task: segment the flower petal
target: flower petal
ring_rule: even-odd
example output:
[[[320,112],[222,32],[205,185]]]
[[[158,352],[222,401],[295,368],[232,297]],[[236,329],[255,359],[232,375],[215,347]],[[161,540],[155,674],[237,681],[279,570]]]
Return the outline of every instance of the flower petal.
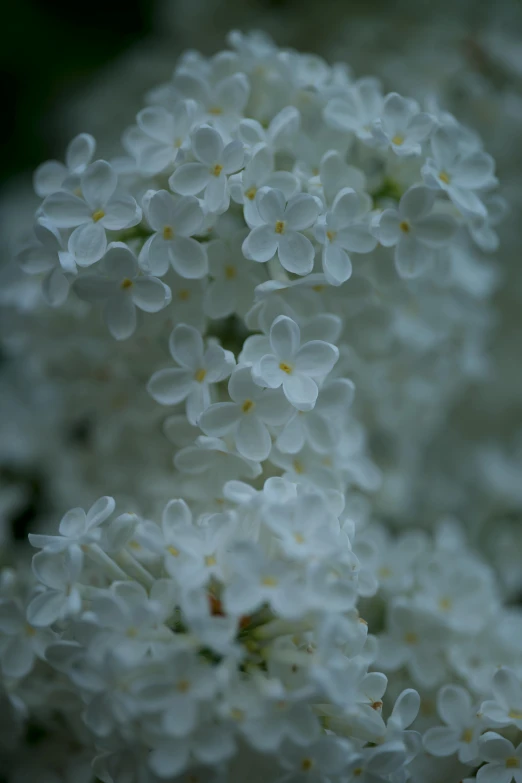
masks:
[[[190,237],[179,236],[170,242],[168,250],[172,266],[177,273],[182,277],[186,279],[201,279],[208,273],[208,261],[206,252],[204,246],[196,240]]]
[[[193,382],[193,375],[190,371],[180,368],[169,368],[155,372],[147,383],[147,390],[151,397],[159,403],[163,405],[174,405],[185,399],[189,393]]]
[[[309,274],[312,271],[314,262],[314,249],[312,243],[301,233],[294,231],[286,231],[280,238],[278,245],[278,251],[279,259],[283,268],[290,272],[301,275]]]
[[[104,306],[104,319],[113,337],[118,340],[123,340],[128,338],[134,333],[136,326],[136,309],[133,301],[131,297],[124,292],[109,299]]]

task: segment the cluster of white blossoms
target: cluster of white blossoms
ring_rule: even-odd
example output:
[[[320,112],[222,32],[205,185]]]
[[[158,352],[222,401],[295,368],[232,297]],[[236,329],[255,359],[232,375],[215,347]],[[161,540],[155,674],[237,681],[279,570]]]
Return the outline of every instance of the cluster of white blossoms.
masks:
[[[42,362],[76,378],[78,398],[90,396],[95,381],[105,389],[93,395],[101,428],[95,450],[102,478],[85,477],[81,488],[103,485],[112,495],[70,510],[49,534],[31,533],[32,574],[5,569],[0,587],[0,663],[5,694],[15,725],[35,726],[47,735],[38,743],[23,737],[3,751],[17,783],[33,764],[55,780],[115,783],[258,783],[453,783],[476,776],[480,783],[522,783],[522,611],[506,607],[493,570],[473,551],[455,520],[439,520],[431,534],[412,529],[395,536],[387,526],[410,485],[402,462],[395,473],[373,456],[379,429],[361,422],[376,421],[390,439],[399,438],[404,417],[418,416],[418,441],[400,440],[400,456],[430,435],[463,378],[480,376],[490,317],[480,304],[492,289],[494,272],[481,255],[497,248],[496,226],[505,207],[496,190],[494,163],[476,135],[443,110],[389,93],[374,78],[353,79],[347,67],[278,48],[263,36],[232,33],[229,50],[207,59],[192,51],[183,56],[170,83],[155,89],[122,140],[125,156],[97,161],[95,139],[83,133],[69,144],[65,163],[45,162],[34,175],[39,197],[33,237],[18,253],[23,270],[41,279],[43,296],[61,315],[42,326]],[[62,483],[69,480],[64,452]]]

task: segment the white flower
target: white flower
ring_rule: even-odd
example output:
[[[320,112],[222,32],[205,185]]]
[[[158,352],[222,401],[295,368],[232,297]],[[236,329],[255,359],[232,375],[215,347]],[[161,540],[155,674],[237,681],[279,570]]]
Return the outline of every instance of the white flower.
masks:
[[[376,237],[384,247],[395,247],[394,259],[396,268],[401,277],[417,277],[432,262],[435,250],[448,244],[457,230],[457,223],[451,216],[432,212],[435,201],[435,191],[422,186],[413,186],[402,196],[397,209],[387,209],[377,216],[374,224]]]
[[[253,148],[260,144],[266,145],[274,152],[283,148],[287,149],[291,147],[292,142],[299,128],[300,122],[300,112],[293,106],[286,106],[271,119],[266,130],[257,120],[246,118],[240,121],[238,127],[238,138],[249,148]]]
[[[277,783],[330,783],[331,776],[340,773],[343,769],[350,754],[349,745],[343,740],[332,736],[324,737],[305,747],[300,747],[287,742],[283,744],[278,753],[278,758],[281,765],[287,772],[276,779]]]
[[[136,307],[145,312],[152,313],[157,312],[167,306],[171,300],[170,288],[157,278],[140,272],[138,262],[132,251],[123,243],[115,242],[110,244],[102,263],[103,275],[85,274],[77,279],[74,284],[74,290],[80,298],[92,303],[102,302],[104,319],[112,335],[118,340],[128,339],[136,330]]]
[[[46,198],[42,206],[43,212],[57,228],[75,228],[68,240],[68,249],[73,255],[77,264],[81,266],[88,266],[96,262],[104,255],[107,245],[106,230],[118,230],[136,225],[140,222],[142,215],[141,209],[130,195],[118,188],[118,176],[109,163],[100,160],[89,165],[80,176],[79,189],[80,195],[76,195],[64,190],[52,194]]]
[[[276,425],[284,423],[290,414],[291,410],[283,395],[279,392],[263,389],[253,381],[251,367],[239,367],[234,370],[228,385],[229,394],[233,402],[223,402],[212,405],[200,416],[199,425],[206,434],[215,437],[220,437],[229,433],[233,434],[237,450],[248,459],[256,461],[264,461],[269,455],[271,448],[271,439],[267,425]]]
[[[463,687],[448,685],[440,689],[437,699],[438,712],[447,726],[435,727],[428,729],[423,738],[424,746],[429,753],[436,756],[445,756],[457,753],[460,761],[466,764],[472,763],[479,756],[479,740],[484,727],[484,721],[477,713],[477,708],[473,706],[469,694]]]
[[[203,307],[208,317],[216,319],[223,318],[235,312],[243,316],[252,303],[254,287],[265,280],[262,268],[245,262],[241,247],[247,231],[241,230],[226,239],[218,239],[208,242],[206,247],[209,264],[209,274],[212,279],[207,286]]]
[[[292,173],[285,171],[275,171],[274,157],[272,149],[264,144],[258,144],[253,150],[250,158],[243,171],[239,174],[232,176],[229,181],[230,193],[233,200],[243,206],[245,221],[251,228],[261,223],[258,212],[256,201],[257,192],[264,187],[280,190],[288,200],[299,191],[299,184],[297,179]]]
[[[495,699],[484,702],[481,706],[481,711],[488,720],[492,721],[494,725],[503,726],[513,725],[522,731],[522,684],[520,680],[510,668],[502,667],[495,672],[492,682],[492,688]]]
[[[300,328],[294,321],[286,316],[278,316],[271,326],[269,339],[272,352],[263,356],[254,367],[254,375],[256,382],[274,389],[282,387],[287,400],[298,410],[306,411],[314,407],[318,394],[317,382],[324,378],[330,371],[338,359],[339,353],[335,346],[320,340],[309,341],[301,346]]]
[[[203,106],[207,115],[207,121],[226,133],[237,126],[248,100],[250,89],[249,81],[245,73],[234,73],[214,81],[192,72],[185,68],[181,68],[175,73],[172,85],[174,93],[178,98],[191,98]]]
[[[378,783],[390,779],[390,775],[398,771],[404,762],[406,754],[404,745],[399,741],[391,741],[373,748],[367,747],[352,756],[344,770],[343,783]]]
[[[522,783],[522,742],[516,747],[507,739],[494,732],[488,731],[482,736],[480,744],[480,758],[487,762],[477,770],[476,783],[510,783],[513,779],[517,783]]]
[[[417,102],[402,97],[396,93],[390,93],[384,101],[381,115],[373,124],[372,131],[377,142],[381,145],[389,146],[399,157],[421,154],[421,143],[428,138],[435,125],[435,119],[432,115],[420,112]]]
[[[222,212],[228,208],[229,201],[228,184],[228,176],[238,171],[243,166],[244,152],[242,143],[236,139],[225,146],[222,137],[215,129],[208,126],[201,126],[192,134],[192,150],[198,162],[182,164],[169,179],[169,184],[173,191],[185,196],[198,194],[204,191],[203,196],[206,208],[211,212]]]
[[[54,634],[49,630],[34,627],[27,622],[24,611],[16,600],[0,600],[0,631],[4,637],[0,643],[0,664],[4,676],[11,678],[18,678],[25,677],[32,669],[36,657],[45,660],[45,649],[54,639]]]
[[[83,555],[80,549],[74,547],[59,552],[43,550],[34,556],[32,562],[33,573],[37,579],[46,589],[42,592],[36,594],[27,607],[27,620],[30,625],[37,627],[48,627],[58,620],[79,613],[82,604],[77,585],[83,566]]]
[[[177,102],[171,113],[161,106],[149,106],[138,113],[137,120],[139,131],[134,133],[128,141],[137,160],[137,164],[141,172],[148,174],[157,174],[178,161],[178,157],[182,160],[184,155],[190,148],[190,139],[189,135],[200,113],[199,105],[191,100]]]
[[[243,243],[243,252],[246,258],[259,262],[266,262],[273,258],[276,252],[283,268],[296,274],[305,275],[312,271],[314,258],[314,248],[309,239],[301,232],[315,223],[319,213],[318,202],[309,194],[300,194],[292,197],[288,202],[282,192],[276,189],[259,191],[255,198],[261,224],[253,229]]]
[[[203,226],[203,214],[197,198],[191,197],[177,198],[167,191],[160,190],[153,193],[152,197],[146,201],[145,212],[148,222],[155,233],[146,241],[140,254],[140,262],[150,273],[162,277],[171,265],[180,276],[187,279],[198,279],[204,277],[209,269],[205,249],[201,243],[192,238],[194,234],[198,234]]]
[[[235,364],[234,355],[229,351],[225,350],[215,342],[211,342],[206,350],[200,332],[193,327],[180,323],[172,332],[169,342],[169,349],[173,358],[181,367],[176,368],[160,370],[151,377],[147,386],[148,393],[161,405],[174,405],[186,400],[187,417],[190,423],[196,424],[203,411],[211,404],[211,386],[223,380],[229,376]]]
[[[73,256],[65,250],[64,241],[59,231],[46,218],[41,218],[35,223],[34,230],[35,238],[25,246],[17,255],[17,261],[25,273],[33,275],[45,273],[42,283],[42,293],[47,302],[53,307],[61,305],[68,296],[71,280],[76,275],[76,265]]]
[[[333,285],[339,285],[348,280],[352,273],[352,265],[348,252],[367,253],[374,249],[377,243],[370,233],[369,224],[362,219],[366,211],[366,206],[353,188],[344,188],[339,192],[334,201],[331,208],[316,226],[314,230],[315,237],[319,243],[323,245],[322,258],[322,265],[327,281]]]
[[[84,545],[100,541],[102,533],[99,526],[109,518],[115,509],[115,502],[113,498],[106,496],[98,499],[86,513],[83,508],[74,508],[70,510],[63,516],[58,529],[59,535],[29,534],[29,541],[32,546],[45,549],[50,552],[60,552],[74,548],[80,548]]]
[[[277,438],[276,445],[283,452],[297,454],[307,442],[316,452],[327,454],[334,447],[338,434],[336,425],[352,403],[354,394],[354,384],[347,379],[340,378],[325,382],[321,388],[314,409],[307,412],[297,410]]]
[[[451,127],[440,127],[433,135],[430,141],[433,158],[428,158],[422,169],[422,175],[427,187],[444,190],[458,209],[466,216],[486,216],[486,209],[477,191],[490,186],[495,183],[494,172],[494,162],[491,156],[480,150],[472,149],[461,138],[458,129]]]
[[[65,165],[55,160],[48,161],[39,166],[35,172],[33,182],[35,191],[39,196],[44,197],[64,188],[69,190],[76,185],[78,178],[90,163],[94,154],[96,146],[95,140],[90,134],[82,133],[75,137],[69,144],[66,151]]]
[[[358,80],[345,94],[329,100],[324,111],[324,118],[327,125],[335,129],[343,131],[349,130],[354,132],[360,140],[367,141],[372,138],[372,124],[379,116],[382,110],[383,98],[379,81],[371,77]]]
[[[281,504],[267,506],[264,512],[265,525],[279,538],[282,551],[291,559],[311,561],[334,553],[339,544],[340,525],[337,519],[330,511],[324,497],[317,492],[307,491],[300,495],[293,501]],[[321,519],[321,525],[317,524],[317,519]]]

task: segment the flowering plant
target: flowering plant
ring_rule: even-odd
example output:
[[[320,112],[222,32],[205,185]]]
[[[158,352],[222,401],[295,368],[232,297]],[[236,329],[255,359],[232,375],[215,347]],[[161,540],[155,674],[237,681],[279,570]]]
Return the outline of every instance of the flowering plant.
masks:
[[[85,510],[73,507],[50,534],[32,533],[32,577],[5,572],[0,607],[0,658],[7,698],[17,720],[38,723],[49,733],[50,763],[75,780],[97,778],[107,783],[242,780],[287,783],[396,783],[476,777],[482,783],[522,783],[522,665],[519,652],[521,615],[505,608],[493,574],[452,520],[394,535],[371,498],[387,477],[372,455],[364,411],[390,425],[390,438],[401,434],[394,395],[424,416],[418,431],[426,435],[437,413],[424,406],[424,387],[408,378],[408,368],[425,361],[433,378],[446,366],[440,395],[449,394],[483,345],[484,329],[457,307],[473,309],[478,249],[489,250],[500,207],[493,162],[476,135],[447,113],[383,90],[375,79],[353,80],[347,68],[292,51],[280,51],[263,35],[230,34],[231,49],[207,59],[191,51],[181,58],[171,82],[156,89],[123,137],[124,157],[95,160],[95,139],[84,133],[70,142],[65,163],[46,162],[35,173],[35,191],[42,197],[31,240],[18,253],[22,269],[41,278],[44,298],[92,331],[94,360],[108,355],[109,387],[122,364],[123,384],[137,383],[150,399],[101,414],[110,448],[121,449],[105,480],[116,487]],[[125,430],[133,432],[131,448],[144,453],[165,410],[164,437],[174,444],[174,472],[159,468],[166,484],[128,487]],[[99,311],[109,335],[98,335]]]

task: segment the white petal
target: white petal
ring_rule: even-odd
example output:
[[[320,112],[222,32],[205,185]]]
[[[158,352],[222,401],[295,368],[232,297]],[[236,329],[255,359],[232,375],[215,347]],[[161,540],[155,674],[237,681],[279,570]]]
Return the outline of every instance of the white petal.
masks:
[[[508,709],[519,704],[521,700],[521,688],[520,681],[512,670],[506,667],[502,667],[495,672],[493,679],[493,691],[497,699],[501,705]]]
[[[118,180],[116,173],[107,161],[100,160],[95,162],[86,168],[81,177],[81,187],[83,196],[88,205],[93,211],[105,206],[115,192]]]
[[[275,189],[271,189],[266,191],[260,191],[256,196],[256,203],[262,220],[271,226],[275,225],[276,221],[283,219],[286,204],[284,194],[280,191]]]
[[[332,212],[334,216],[336,227],[341,227],[347,225],[357,217],[361,211],[361,201],[359,195],[351,188],[344,188],[339,192],[334,201],[332,207]]]
[[[377,240],[371,234],[368,226],[362,223],[349,226],[338,231],[337,237],[337,241],[339,245],[349,252],[366,253],[370,252],[377,246]]]
[[[209,212],[221,212],[227,209],[229,198],[227,190],[227,180],[225,174],[220,172],[219,176],[210,176],[204,195],[205,205]]]
[[[190,526],[192,522],[192,516],[190,510],[184,500],[180,499],[176,499],[168,502],[163,512],[162,519],[162,527],[165,537],[170,537],[179,532],[182,528]]]
[[[339,355],[339,351],[335,346],[325,342],[316,340],[308,342],[300,348],[295,357],[295,368],[297,372],[306,374],[312,377],[321,377],[327,374],[331,370],[338,359]]]
[[[183,195],[195,195],[201,192],[208,182],[211,176],[210,170],[208,166],[201,163],[187,163],[180,166],[169,179],[169,184],[172,190]]]
[[[36,169],[33,180],[34,189],[38,196],[43,197],[47,196],[60,190],[62,184],[68,173],[67,169],[62,163],[52,160],[42,164]]]
[[[298,325],[290,318],[286,316],[278,316],[274,321],[270,330],[270,342],[272,349],[278,358],[284,360],[292,360],[299,348],[300,342],[300,330]]]
[[[504,764],[499,765],[492,763],[494,764],[485,764],[477,770],[476,777],[477,783],[511,783],[513,776],[513,769],[507,769]]]
[[[139,112],[136,118],[138,126],[150,137],[164,143],[174,144],[174,121],[172,115],[160,106],[150,106]]]
[[[69,281],[60,268],[56,268],[49,272],[42,282],[42,294],[49,305],[53,307],[58,307],[65,301],[69,293],[70,285]]]
[[[176,201],[172,194],[165,190],[159,190],[152,195],[145,208],[146,215],[151,227],[155,231],[162,232],[165,227],[170,227],[174,226],[176,210]],[[194,201],[200,206],[196,199],[190,198],[190,204]]]
[[[281,236],[278,245],[278,251],[279,259],[283,268],[290,272],[301,275],[309,274],[312,271],[314,262],[314,249],[312,243],[301,233],[294,231],[287,231]]]
[[[110,201],[106,206],[106,213],[100,222],[105,227],[110,230],[118,230],[134,226],[138,224],[142,217],[142,212],[136,201],[129,195],[125,193],[119,192]]]
[[[446,726],[441,726],[428,729],[423,738],[424,746],[429,753],[436,756],[446,756],[451,755],[456,752],[459,746],[459,737],[455,730]]]
[[[285,375],[284,371],[279,368],[279,361],[274,355],[267,355],[262,357],[256,366],[255,370],[256,382],[259,377],[259,382],[261,385],[265,385],[273,389],[278,388],[282,383]]]
[[[244,149],[242,143],[236,140],[226,146],[223,152],[223,166],[226,174],[231,174],[236,172],[243,167],[244,159]]]
[[[388,209],[383,211],[378,220],[376,231],[379,241],[383,246],[388,247],[395,245],[398,242],[401,235],[400,225],[401,219],[398,211],[394,209]]]
[[[447,685],[440,690],[437,701],[438,711],[443,721],[449,726],[464,727],[469,720],[472,706],[470,697],[468,693],[465,689],[458,686]]]
[[[161,276],[165,275],[171,265],[170,250],[171,243],[164,240],[162,234],[154,234],[145,243],[140,253],[140,263],[143,269],[149,272],[155,276]]]
[[[455,233],[457,228],[456,222],[450,215],[434,214],[421,219],[415,222],[414,227],[416,236],[423,242],[432,247],[439,247],[447,244]]]
[[[83,200],[65,191],[60,191],[47,197],[43,203],[42,208],[44,213],[50,220],[55,225],[60,228],[69,228],[81,225],[91,219],[92,212]]]
[[[179,368],[170,368],[158,371],[152,375],[147,385],[147,391],[156,401],[163,405],[174,405],[184,400],[190,391],[193,381],[193,374],[189,371]]]
[[[169,287],[167,286],[158,279],[154,277],[142,277],[135,280],[132,289],[132,297],[136,306],[143,311],[151,313],[158,312],[171,302],[171,293]]]
[[[285,220],[289,228],[296,231],[302,230],[311,226],[317,219],[319,212],[319,208],[315,199],[311,196],[307,194],[300,194],[291,199],[286,208],[284,215]]]
[[[435,199],[435,192],[431,189],[421,186],[413,186],[403,195],[400,201],[399,208],[400,215],[407,220],[416,220],[427,215],[432,209]]]
[[[236,446],[240,454],[249,459],[262,462],[268,457],[272,445],[270,436],[266,427],[255,414],[246,414],[241,417],[235,436]]]
[[[103,266],[108,278],[114,281],[120,282],[127,277],[132,280],[136,277],[138,270],[138,263],[133,253],[124,243],[118,242],[114,242],[108,248],[103,261]]]
[[[39,627],[45,627],[49,626],[59,618],[66,604],[63,593],[52,590],[40,594],[33,598],[27,609],[27,620],[32,626]]]
[[[228,389],[231,399],[235,402],[240,403],[247,399],[256,400],[261,394],[261,388],[253,381],[250,367],[239,367],[234,370],[229,380]]]
[[[67,511],[60,523],[59,528],[60,535],[72,538],[76,538],[82,534],[86,528],[86,522],[87,520],[85,512],[82,508],[75,508]]]
[[[66,162],[67,166],[71,172],[77,172],[81,173],[91,160],[94,154],[96,147],[96,142],[93,136],[86,133],[82,133],[75,137],[68,146],[66,154]]]
[[[332,285],[336,286],[340,285],[350,278],[352,273],[352,266],[351,261],[348,255],[341,247],[329,243],[324,249],[322,257],[323,269],[327,278],[328,282]]]
[[[256,402],[256,414],[264,423],[277,426],[284,424],[293,412],[291,407],[280,390],[265,389],[259,398]]]
[[[456,186],[466,188],[475,189],[483,187],[490,181],[494,173],[494,161],[491,156],[483,152],[477,152],[462,159],[453,167],[452,176]]]
[[[173,331],[169,340],[169,349],[173,358],[183,367],[193,371],[203,367],[203,356],[204,348],[202,336],[198,330],[191,326],[184,324],[179,324]]]
[[[2,672],[7,677],[20,678],[25,676],[31,671],[35,657],[29,637],[19,636],[9,640],[1,655]]]
[[[287,424],[276,440],[276,444],[281,452],[295,454],[301,450],[304,445],[304,428],[302,425],[300,416],[297,413]]]
[[[113,498],[109,496],[103,496],[94,503],[88,511],[86,520],[88,528],[91,529],[99,525],[107,519],[113,513],[116,504]]]
[[[198,423],[203,432],[213,437],[220,437],[233,429],[242,415],[240,406],[234,403],[229,403],[225,402],[212,405],[201,415]]]
[[[413,236],[401,237],[395,252],[395,266],[400,276],[406,279],[419,276],[429,265],[432,260],[432,251]]]
[[[177,233],[183,236],[191,236],[198,233],[202,227],[203,223],[203,213],[199,202],[197,198],[190,196],[186,196],[176,205],[172,223]]]
[[[110,298],[106,303],[104,307],[104,319],[110,332],[115,339],[120,340],[126,339],[134,333],[136,326],[136,311],[134,303],[129,295],[123,293]]]
[[[76,228],[69,238],[68,247],[69,252],[74,256],[76,263],[80,266],[89,266],[101,259],[105,252],[107,245],[106,233],[104,227],[99,223],[85,223]]]
[[[489,762],[504,762],[506,758],[514,754],[514,748],[512,743],[504,737],[493,732],[488,732],[482,736],[482,740],[480,744],[480,754],[481,758]]]
[[[266,262],[273,258],[278,247],[277,235],[276,235],[273,227],[268,225],[264,225],[253,229],[242,244],[242,251],[247,259],[259,262]]]
[[[208,166],[212,166],[220,161],[223,153],[224,144],[221,136],[215,129],[208,126],[202,126],[196,130],[192,136],[192,145],[194,153],[197,159]]]
[[[211,401],[210,396],[209,387],[207,383],[197,383],[192,385],[191,390],[186,401],[186,413],[188,422],[193,425],[196,425],[203,411],[209,407]]]
[[[217,104],[228,112],[242,113],[247,103],[250,90],[249,80],[244,73],[235,73],[219,82],[215,95]]]
[[[318,392],[317,384],[309,377],[298,373],[294,373],[290,375],[286,375],[283,381],[283,388],[285,395],[290,403],[298,410],[309,410],[314,407]]]
[[[173,268],[180,276],[186,279],[201,279],[208,273],[208,260],[204,246],[199,242],[193,238],[180,236],[176,238],[169,243],[169,254]]]

